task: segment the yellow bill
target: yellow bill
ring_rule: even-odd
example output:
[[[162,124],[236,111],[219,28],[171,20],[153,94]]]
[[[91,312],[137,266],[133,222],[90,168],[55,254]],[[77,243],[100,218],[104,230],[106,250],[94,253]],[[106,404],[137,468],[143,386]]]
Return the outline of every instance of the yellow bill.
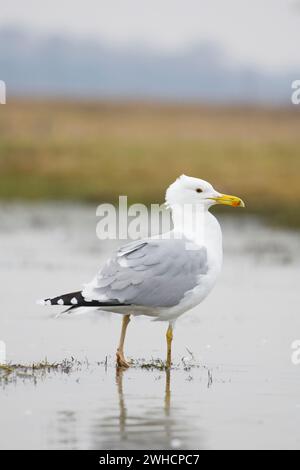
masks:
[[[230,206],[237,207],[245,207],[245,204],[241,198],[235,196],[222,194],[221,196],[210,198],[216,201],[216,203]]]

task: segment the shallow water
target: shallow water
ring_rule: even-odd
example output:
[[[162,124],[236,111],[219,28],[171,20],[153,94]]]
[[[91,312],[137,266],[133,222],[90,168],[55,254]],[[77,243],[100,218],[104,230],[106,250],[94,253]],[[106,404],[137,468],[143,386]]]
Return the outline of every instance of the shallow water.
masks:
[[[224,268],[217,286],[205,302],[179,319],[175,329],[174,362],[180,366],[167,375],[164,371],[136,368],[117,374],[113,364],[120,326],[120,316],[103,313],[53,319],[53,312],[60,311],[34,305],[36,298],[54,295],[78,288],[93,277],[94,272],[119,242],[101,242],[95,237],[96,218],[93,206],[47,205],[26,206],[9,204],[0,206],[0,277],[1,287],[0,340],[5,341],[8,361],[19,363],[39,362],[47,357],[48,362],[61,361],[72,356],[84,364],[69,373],[51,372],[43,374],[34,381],[21,378],[6,385],[0,385],[0,448],[69,449],[155,449],[170,448],[219,449],[300,448],[300,367],[292,364],[292,342],[300,338],[299,291],[300,257],[300,233],[270,228],[254,219],[223,218],[224,246]],[[133,320],[129,328],[126,348],[129,358],[165,358],[165,325],[141,317]],[[202,365],[186,371],[181,359],[190,356],[186,348],[193,352],[195,363]],[[103,363],[107,357],[107,368]]]

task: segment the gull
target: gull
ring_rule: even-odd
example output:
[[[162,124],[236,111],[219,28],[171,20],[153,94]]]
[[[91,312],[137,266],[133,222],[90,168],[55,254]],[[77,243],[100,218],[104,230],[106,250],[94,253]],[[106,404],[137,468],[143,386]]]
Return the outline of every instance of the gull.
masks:
[[[67,310],[70,314],[82,307],[91,307],[123,315],[121,334],[116,356],[117,366],[123,368],[131,366],[124,356],[124,345],[127,328],[132,316],[145,315],[155,320],[169,322],[166,335],[167,345],[166,369],[171,369],[171,350],[174,325],[179,316],[201,303],[207,296],[214,286],[221,270],[223,254],[221,228],[216,218],[210,211],[211,206],[219,204],[235,207],[245,207],[244,202],[239,197],[223,194],[215,190],[211,184],[199,178],[182,175],[166,190],[166,205],[172,212],[173,229],[161,235],[145,238],[125,244],[111,256],[90,283],[84,285],[82,290],[39,301],[44,305],[63,305],[71,307]]]

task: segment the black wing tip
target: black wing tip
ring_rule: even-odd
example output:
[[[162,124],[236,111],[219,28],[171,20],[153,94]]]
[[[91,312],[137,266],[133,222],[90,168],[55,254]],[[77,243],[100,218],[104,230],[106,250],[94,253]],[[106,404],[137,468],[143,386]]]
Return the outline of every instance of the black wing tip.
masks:
[[[79,292],[74,292],[66,294],[52,298],[43,299],[37,302],[38,304],[42,305],[51,306],[55,305],[60,306],[70,306],[71,308],[86,307],[95,307],[124,306],[128,306],[131,304],[121,303],[117,301],[112,301],[102,302],[95,300],[88,300],[83,297],[82,291],[77,291]]]

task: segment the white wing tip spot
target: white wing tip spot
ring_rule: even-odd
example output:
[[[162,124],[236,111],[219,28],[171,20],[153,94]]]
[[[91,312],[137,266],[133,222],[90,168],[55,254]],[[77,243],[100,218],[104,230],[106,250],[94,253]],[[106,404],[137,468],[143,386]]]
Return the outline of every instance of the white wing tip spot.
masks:
[[[64,303],[63,299],[59,299],[57,303],[59,305],[64,305]]]
[[[74,296],[71,300],[71,304],[76,305],[78,304],[78,301]]]

